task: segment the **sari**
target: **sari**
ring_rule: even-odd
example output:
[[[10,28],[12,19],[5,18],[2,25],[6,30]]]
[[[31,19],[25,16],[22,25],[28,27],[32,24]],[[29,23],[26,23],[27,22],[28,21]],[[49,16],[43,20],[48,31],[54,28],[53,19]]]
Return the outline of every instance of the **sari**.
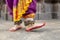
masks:
[[[6,0],[6,5],[7,3],[8,10],[13,17],[13,21],[19,21],[24,14],[25,17],[25,15],[33,13],[36,13],[36,4],[37,0]]]

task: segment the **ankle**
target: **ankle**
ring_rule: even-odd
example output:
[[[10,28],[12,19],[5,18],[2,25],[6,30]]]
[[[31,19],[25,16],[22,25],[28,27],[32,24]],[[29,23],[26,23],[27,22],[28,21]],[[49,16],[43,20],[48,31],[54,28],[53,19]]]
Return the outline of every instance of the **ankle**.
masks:
[[[27,20],[26,18],[24,22],[25,26],[29,27],[33,26],[35,22],[33,18],[27,18]]]
[[[20,25],[22,22],[22,20],[18,21],[16,21],[15,20],[14,25]]]

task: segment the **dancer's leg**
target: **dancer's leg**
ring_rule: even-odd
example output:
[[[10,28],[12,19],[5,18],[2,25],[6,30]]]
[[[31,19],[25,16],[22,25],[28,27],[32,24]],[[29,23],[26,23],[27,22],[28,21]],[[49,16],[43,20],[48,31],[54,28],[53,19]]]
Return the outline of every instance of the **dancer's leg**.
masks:
[[[46,25],[44,24],[46,23],[38,24],[36,26],[34,18],[35,16],[35,14],[33,13],[30,14],[25,16],[25,19],[24,23],[26,27],[26,31],[31,31],[35,29],[40,28]]]
[[[12,12],[13,16],[12,14],[13,18],[14,26],[8,30],[12,31],[15,31],[21,28],[21,23],[22,23],[20,15],[19,16],[20,12],[19,14],[17,8],[18,0],[8,0],[6,1],[8,6],[9,10],[10,8],[10,12]]]

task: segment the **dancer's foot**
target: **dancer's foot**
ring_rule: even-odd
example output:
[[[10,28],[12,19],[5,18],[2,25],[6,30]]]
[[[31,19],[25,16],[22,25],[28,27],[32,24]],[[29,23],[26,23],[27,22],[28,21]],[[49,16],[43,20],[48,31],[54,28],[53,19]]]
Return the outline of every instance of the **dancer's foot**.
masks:
[[[22,28],[22,26],[18,25],[14,25],[14,27],[10,28],[9,31],[14,32]]]
[[[37,25],[39,24],[35,25],[31,26],[33,25],[28,25],[31,27],[26,28],[26,31],[29,32],[35,29],[41,28],[45,26],[46,23],[44,21],[44,23]]]

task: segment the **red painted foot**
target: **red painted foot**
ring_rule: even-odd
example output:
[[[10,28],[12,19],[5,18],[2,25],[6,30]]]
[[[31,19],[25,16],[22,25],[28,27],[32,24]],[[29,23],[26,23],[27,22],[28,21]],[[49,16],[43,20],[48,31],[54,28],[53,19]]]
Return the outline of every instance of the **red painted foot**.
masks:
[[[35,29],[41,28],[45,26],[46,23],[41,24],[43,25],[40,24],[40,26],[31,27],[26,29],[27,32],[29,32]]]
[[[23,27],[13,27],[9,29],[9,31],[14,32],[22,28]]]

